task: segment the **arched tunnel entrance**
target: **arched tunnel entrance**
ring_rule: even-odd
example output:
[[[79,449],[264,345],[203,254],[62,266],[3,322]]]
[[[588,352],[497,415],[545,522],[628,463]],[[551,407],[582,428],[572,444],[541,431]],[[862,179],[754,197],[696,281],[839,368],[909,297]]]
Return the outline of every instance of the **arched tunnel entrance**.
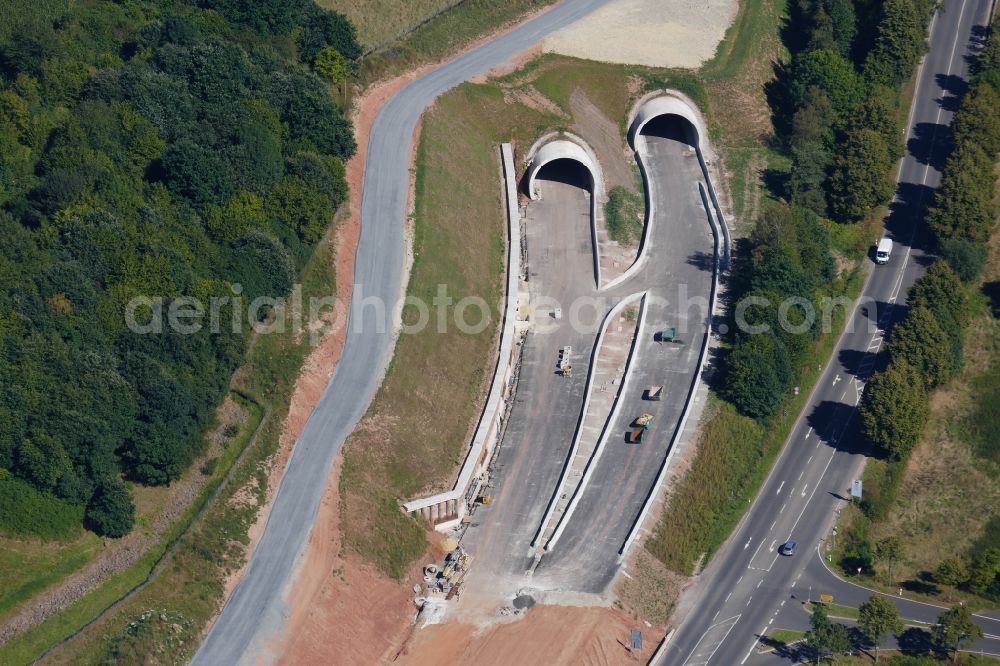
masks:
[[[706,134],[704,121],[694,104],[683,95],[672,91],[666,91],[641,101],[632,113],[629,128],[629,139],[634,149],[638,149],[637,140],[640,136],[658,137],[682,142],[699,151],[701,141]]]
[[[594,186],[593,176],[585,165],[573,158],[557,158],[541,166],[534,175],[535,186],[536,190],[545,188],[545,183],[549,182],[572,186],[588,191],[592,194]]]
[[[566,139],[555,139],[541,145],[531,153],[529,166],[525,175],[524,190],[531,199],[538,199],[541,193],[537,180],[543,180],[582,188],[589,192],[595,199],[602,199],[603,183],[597,162],[591,150],[582,146],[582,142]]]
[[[690,121],[676,114],[668,113],[652,117],[643,124],[639,133],[646,137],[654,137],[688,145],[693,149],[698,148],[698,137],[697,130]]]
[[[596,221],[598,202],[602,200],[603,183],[599,167],[592,151],[580,141],[559,138],[540,144],[531,154],[529,165],[523,180],[523,190],[533,200],[527,210],[527,219],[543,223],[527,225],[525,241],[530,257],[533,248],[544,248],[535,265],[539,267],[545,257],[559,277],[539,275],[554,289],[548,296],[562,299],[576,293],[580,284],[593,281],[595,288],[600,286],[599,248],[597,244]]]

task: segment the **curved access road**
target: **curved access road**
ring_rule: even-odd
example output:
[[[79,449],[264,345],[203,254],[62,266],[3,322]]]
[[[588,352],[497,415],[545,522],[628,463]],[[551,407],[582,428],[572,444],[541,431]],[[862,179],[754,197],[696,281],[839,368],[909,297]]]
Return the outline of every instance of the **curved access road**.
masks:
[[[361,208],[361,228],[345,346],[333,375],[294,448],[272,507],[265,530],[243,579],[231,595],[193,659],[193,663],[220,666],[254,660],[262,655],[265,641],[281,629],[286,615],[283,597],[290,584],[297,560],[304,549],[334,458],[371,401],[393,350],[392,311],[401,294],[403,262],[403,225],[409,184],[408,162],[399,156],[409,154],[417,123],[425,108],[439,95],[465,81],[504,64],[548,34],[571,23],[604,4],[608,0],[575,0],[558,5],[419,77],[389,99],[377,115],[369,139]]]

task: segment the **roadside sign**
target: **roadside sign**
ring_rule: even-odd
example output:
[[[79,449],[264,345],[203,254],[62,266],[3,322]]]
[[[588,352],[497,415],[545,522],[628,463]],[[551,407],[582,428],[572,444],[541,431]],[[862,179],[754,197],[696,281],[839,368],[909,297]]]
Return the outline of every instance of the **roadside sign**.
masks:
[[[851,492],[852,498],[862,498],[862,480],[854,480],[852,484]]]
[[[832,603],[833,601],[833,595],[827,594],[821,594],[819,597],[820,601],[824,603]]]

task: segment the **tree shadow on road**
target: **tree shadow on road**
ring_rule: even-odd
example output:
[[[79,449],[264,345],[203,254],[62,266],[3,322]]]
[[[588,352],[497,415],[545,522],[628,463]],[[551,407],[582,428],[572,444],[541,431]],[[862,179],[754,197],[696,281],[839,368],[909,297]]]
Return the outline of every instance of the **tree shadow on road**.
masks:
[[[914,126],[914,134],[907,142],[907,149],[910,155],[921,164],[928,165],[939,170],[943,168],[944,162],[950,150],[948,148],[951,142],[951,132],[949,126],[933,123],[921,122]],[[944,97],[943,100],[954,99],[950,97]]]
[[[714,270],[715,266],[715,257],[713,253],[699,251],[692,254],[687,258],[686,263],[704,272],[710,272]]]
[[[930,633],[926,630],[915,627],[908,627],[903,633],[898,636],[897,643],[901,652],[906,655],[913,656],[926,655],[930,653],[933,648],[933,644]]]
[[[868,358],[869,352],[863,350],[851,349],[842,349],[838,354],[838,362],[843,372],[852,376],[862,378],[871,373],[865,371],[866,367],[871,367],[871,360]]]
[[[771,653],[778,658],[783,659],[795,664],[801,663],[810,662],[815,658],[815,651],[803,639],[790,644],[775,640],[765,635],[758,634],[758,639],[761,645],[770,649]]]
[[[972,27],[971,32],[971,37],[969,42],[970,52],[963,56],[965,60],[969,65],[974,66],[978,63],[978,58],[980,53],[985,45],[990,30],[989,26],[978,24]]]
[[[936,81],[940,88],[947,94],[940,97],[937,101],[944,110],[952,112],[956,111],[962,96],[968,91],[969,87],[967,80],[959,76],[952,74],[942,74],[940,73],[936,75]]]
[[[826,444],[840,451],[851,454],[868,453],[869,444],[860,432],[853,406],[840,402],[824,400],[807,416],[807,421],[817,436]]]
[[[914,183],[903,182],[898,184],[896,192],[896,197],[890,205],[890,212],[885,224],[888,235],[897,243],[907,245],[914,236],[914,245],[919,247],[923,237],[928,234],[913,234],[913,226],[922,216],[927,206],[933,201],[934,189],[928,186]],[[904,248],[895,248],[896,253]]]

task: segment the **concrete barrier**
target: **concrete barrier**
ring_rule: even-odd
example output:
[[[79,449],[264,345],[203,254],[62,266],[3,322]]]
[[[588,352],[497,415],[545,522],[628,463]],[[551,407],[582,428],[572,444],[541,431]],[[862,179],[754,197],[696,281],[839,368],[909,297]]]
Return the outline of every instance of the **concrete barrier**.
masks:
[[[657,649],[647,662],[647,666],[652,666],[660,664],[671,641],[677,629],[672,626],[661,641]]]
[[[614,318],[618,316],[625,307],[635,300],[634,297],[646,295],[643,293],[624,298],[609,311],[602,322],[601,328],[594,346],[594,351],[588,370],[588,375],[583,398],[583,405],[574,436],[567,462],[563,469],[555,492],[552,496],[547,507],[546,512],[532,541],[532,547],[537,547],[555,510],[566,483],[573,461],[578,453],[583,426],[586,420],[593,388],[594,376],[599,353],[606,333]]]
[[[701,382],[701,376],[707,357],[712,333],[711,324],[715,318],[719,275],[722,230],[714,219],[704,186],[699,184],[704,206],[712,222],[714,242],[715,263],[711,288],[709,315],[709,326],[703,338],[698,367],[688,392],[680,421],[670,442],[667,455],[662,463],[656,479],[644,504],[619,552],[619,561],[624,560],[638,535],[653,505],[662,491],[667,472],[677,448],[676,443],[683,434],[698,389]],[[721,226],[725,226],[724,218],[721,218]]]
[[[508,244],[504,308],[498,355],[492,383],[471,444],[454,486],[451,490],[428,497],[404,503],[402,508],[409,513],[420,512],[438,531],[446,531],[458,525],[467,512],[469,504],[478,492],[479,481],[497,443],[509,395],[511,377],[516,360],[515,349],[515,323],[518,312],[518,283],[521,272],[521,249],[520,218],[518,206],[516,170],[511,145],[505,142],[500,148],[504,186],[508,232]]]
[[[626,393],[631,383],[632,376],[631,371],[636,350],[644,335],[646,322],[645,315],[648,292],[642,292],[638,326],[637,326],[626,364],[624,377],[607,420],[601,433],[599,441],[586,465],[583,476],[549,540],[545,545],[545,550],[549,551],[555,546],[574,512],[591,478],[596,465],[603,453],[610,435],[612,427],[620,411],[622,403],[621,399]],[[634,301],[634,295],[622,300],[622,304]],[[609,324],[614,321],[610,319]]]

